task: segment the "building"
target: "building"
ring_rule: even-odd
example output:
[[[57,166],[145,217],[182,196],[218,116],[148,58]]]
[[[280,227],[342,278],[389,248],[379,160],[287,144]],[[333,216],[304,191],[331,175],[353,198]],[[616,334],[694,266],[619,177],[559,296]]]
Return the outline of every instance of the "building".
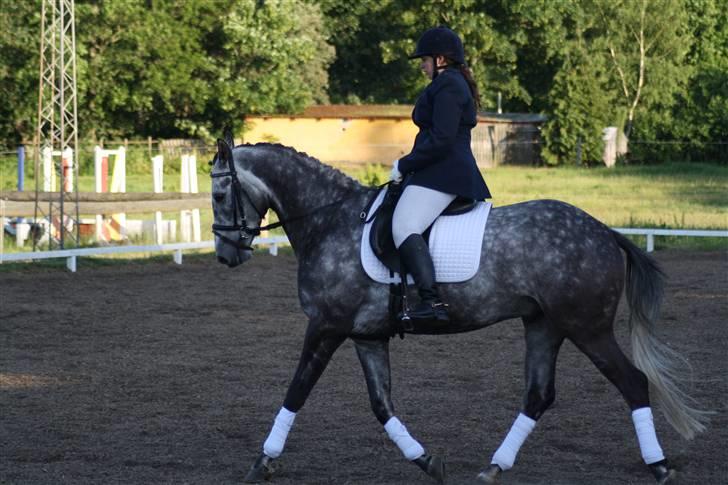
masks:
[[[243,141],[248,143],[269,142],[291,146],[324,162],[339,166],[358,166],[377,163],[386,165],[409,152],[418,129],[411,120],[412,105],[321,105],[308,107],[303,113],[294,115],[250,115],[245,117]],[[499,114],[481,112],[478,118],[478,125],[472,132],[472,147],[479,165],[484,168],[505,164],[537,164],[540,159],[540,126],[545,120],[545,116],[530,114]]]

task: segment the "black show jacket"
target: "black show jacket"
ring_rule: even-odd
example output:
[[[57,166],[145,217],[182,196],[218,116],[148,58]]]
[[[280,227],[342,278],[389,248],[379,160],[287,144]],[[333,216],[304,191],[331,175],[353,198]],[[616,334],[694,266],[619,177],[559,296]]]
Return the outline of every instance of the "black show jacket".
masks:
[[[480,200],[492,197],[477,167],[470,145],[471,141],[471,131],[477,122],[476,108],[467,82],[457,68],[450,67],[441,72],[427,87],[417,100],[412,116],[413,121],[420,128],[410,153],[399,160],[399,170],[403,175],[412,174],[407,180],[407,184],[417,185],[468,198]]]

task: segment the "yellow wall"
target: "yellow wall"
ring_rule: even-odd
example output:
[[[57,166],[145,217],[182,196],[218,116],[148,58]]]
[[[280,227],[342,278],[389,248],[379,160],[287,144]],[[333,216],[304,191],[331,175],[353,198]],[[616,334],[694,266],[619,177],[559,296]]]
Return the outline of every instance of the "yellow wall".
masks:
[[[343,164],[380,163],[388,165],[401,156],[410,152],[418,129],[410,119],[387,119],[281,118],[247,117],[245,122],[246,130],[243,137],[245,143],[268,142],[281,143],[313,156],[324,162]]]

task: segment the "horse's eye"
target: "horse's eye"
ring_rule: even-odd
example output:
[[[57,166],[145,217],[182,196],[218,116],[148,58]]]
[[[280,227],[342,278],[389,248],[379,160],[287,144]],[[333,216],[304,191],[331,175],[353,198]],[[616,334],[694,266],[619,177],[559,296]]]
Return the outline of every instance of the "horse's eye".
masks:
[[[214,200],[218,203],[220,203],[224,200],[225,196],[225,194],[223,193],[215,193],[213,196]]]

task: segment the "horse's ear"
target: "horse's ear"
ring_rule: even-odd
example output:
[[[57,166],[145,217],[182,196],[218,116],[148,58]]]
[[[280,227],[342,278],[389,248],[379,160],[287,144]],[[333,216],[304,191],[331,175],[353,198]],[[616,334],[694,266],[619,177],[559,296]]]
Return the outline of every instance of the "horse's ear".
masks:
[[[228,125],[224,127],[223,136],[224,139],[228,144],[231,149],[235,147],[234,139],[232,131],[230,126]]]
[[[232,154],[232,150],[229,144],[225,140],[217,138],[218,159],[225,163],[229,163],[232,167],[231,163],[233,159]]]

